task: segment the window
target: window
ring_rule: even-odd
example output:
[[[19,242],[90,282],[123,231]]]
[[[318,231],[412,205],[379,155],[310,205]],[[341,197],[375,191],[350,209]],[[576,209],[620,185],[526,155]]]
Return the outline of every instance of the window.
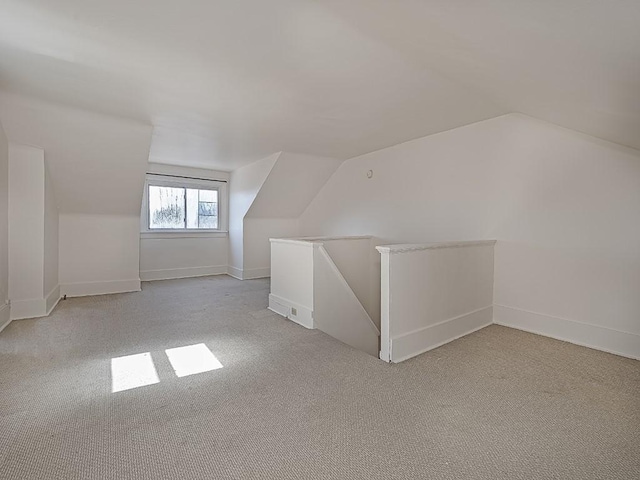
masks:
[[[195,232],[224,230],[223,206],[226,183],[217,181],[156,175],[148,174],[145,186],[143,206],[142,232],[163,232],[190,231]]]
[[[148,185],[149,209],[149,229],[218,229],[218,190],[211,190],[188,188],[182,188]]]

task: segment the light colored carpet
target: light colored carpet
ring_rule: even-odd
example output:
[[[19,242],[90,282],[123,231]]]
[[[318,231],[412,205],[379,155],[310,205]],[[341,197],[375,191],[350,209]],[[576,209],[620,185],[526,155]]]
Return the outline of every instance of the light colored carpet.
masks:
[[[344,479],[640,479],[640,362],[634,361],[495,325],[399,365],[388,365],[316,331],[308,331],[267,311],[268,280],[241,281],[220,277],[145,283],[141,293],[63,300],[50,318],[13,322],[0,336],[0,478],[7,479],[174,479],[179,478]],[[159,375],[159,383],[116,393],[111,392],[110,358],[150,352]],[[174,373],[164,349],[205,343],[223,365],[221,369],[179,378]]]

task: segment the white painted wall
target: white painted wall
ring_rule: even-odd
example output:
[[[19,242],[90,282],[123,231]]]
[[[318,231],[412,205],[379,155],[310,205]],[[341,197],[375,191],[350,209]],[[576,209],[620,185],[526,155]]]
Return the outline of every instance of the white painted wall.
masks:
[[[244,260],[244,218],[278,158],[281,153],[276,153],[259,161],[233,171],[230,178],[229,195],[229,273],[238,278],[243,278]]]
[[[26,318],[44,314],[42,304],[44,292],[44,231],[45,185],[44,151],[38,148],[10,143],[9,148],[9,296],[12,303],[12,318]]]
[[[137,215],[139,211],[143,184],[147,166],[152,130],[151,126],[126,119],[53,104],[15,95],[0,94],[0,113],[7,135],[11,142],[37,146],[46,152],[47,162],[56,190],[57,201],[61,213]]]
[[[46,161],[61,218],[59,225],[59,276],[62,283],[75,284],[64,293],[73,294],[96,294],[138,289],[139,267],[139,223],[136,225],[136,237],[131,236],[131,218],[138,220],[151,138],[151,126],[135,121],[54,104],[16,95],[2,93],[0,97],[0,113],[7,135],[12,142],[37,146],[46,152]],[[48,252],[55,250],[53,228],[50,224],[46,243]],[[53,283],[54,269],[52,259],[48,266],[48,284]],[[83,288],[79,284],[92,284]],[[44,234],[38,237],[43,243]],[[121,246],[122,253],[116,253]]]
[[[382,257],[382,301],[381,358],[386,361],[400,362],[472,332],[493,322],[494,241],[423,245],[398,245],[378,247]]]
[[[9,149],[9,297],[12,303],[12,319],[36,317],[48,315],[59,299],[58,276],[58,238],[59,222],[56,198],[53,185],[45,160],[45,152],[39,148],[11,143]]]
[[[44,169],[44,199],[45,203],[44,208],[44,261],[43,284],[43,292],[47,304],[46,311],[50,312],[60,298],[59,291],[59,214],[53,182],[45,160]]]
[[[284,239],[271,239],[271,261],[272,265],[269,302],[269,308],[308,328],[314,328],[313,319],[314,300],[313,293],[313,280],[314,244],[310,242]],[[291,307],[296,309],[297,313],[292,313]]]
[[[8,141],[1,123],[0,124],[0,331],[7,325],[10,320],[10,308],[7,303],[9,299],[9,242],[8,233],[9,204],[8,200],[9,196],[9,188],[8,184],[9,170],[9,146]]]
[[[514,123],[513,139],[518,153],[518,164],[506,164],[497,186],[507,197],[498,212],[499,224],[495,225],[499,240],[496,251],[495,320],[499,323],[640,359],[640,204],[640,152],[631,150],[534,121]]]
[[[326,251],[378,329],[380,328],[380,254],[374,249],[377,243],[376,239],[369,237],[358,238],[353,236],[346,238],[325,238],[321,240]]]
[[[379,345],[379,331],[349,283],[326,249],[325,244],[333,243],[333,251],[338,253],[341,264],[349,270],[350,278],[358,282],[362,279],[369,280],[371,238],[309,238],[307,239],[271,239],[272,264],[271,281],[271,291],[269,297],[269,308],[278,313],[307,328],[316,328],[347,344],[377,357]],[[360,293],[368,297],[366,289],[371,283],[367,281],[357,285],[365,288]],[[357,261],[347,258],[349,254],[355,255]],[[358,273],[359,268],[364,272]]]
[[[423,243],[427,241],[469,240],[485,238],[490,233],[492,212],[500,203],[500,192],[496,192],[496,173],[512,158],[504,139],[511,121],[509,116],[494,119],[408,142],[345,161],[327,183],[300,217],[301,235],[310,236],[372,235],[380,238],[383,243]],[[369,170],[373,171],[373,178],[366,178]]]
[[[314,288],[314,323],[316,328],[353,347],[377,357],[379,350],[379,331],[358,298],[353,291],[327,251],[324,245],[314,248],[313,284]],[[368,270],[368,261],[363,266]],[[366,244],[365,251],[369,250]]]
[[[226,234],[190,235],[159,234],[153,237],[146,237],[144,233],[140,241],[140,276],[142,281],[223,274],[227,272],[228,255],[228,238]]]
[[[150,174],[169,175],[183,177],[190,177],[194,178],[218,181],[223,181],[228,182],[231,175],[229,172],[202,168],[197,168],[164,164],[149,162],[146,171]]]
[[[166,233],[140,233],[140,276],[143,281],[209,275],[222,274],[227,272],[228,258],[228,233],[197,233],[170,232]],[[150,163],[146,172],[154,174],[179,176],[228,182],[230,174],[225,172]],[[229,205],[226,197],[220,206]],[[221,190],[221,195],[226,194]]]
[[[269,277],[270,273],[270,238],[296,237],[299,233],[298,218],[340,164],[340,160],[332,158],[314,156],[288,152],[281,152],[267,176],[245,216],[243,228],[244,247],[243,262],[243,278]]]
[[[140,222],[138,215],[108,215],[66,214],[60,213],[60,222],[59,252],[60,260],[60,283],[62,295],[77,296],[136,291],[140,290],[139,262]]]
[[[301,235],[375,235],[385,243],[414,243],[495,238],[499,240],[496,250],[496,320],[502,323],[633,356],[640,356],[640,297],[640,194],[640,152],[625,148],[523,116],[512,114],[412,141],[349,160],[343,163],[300,218]],[[585,339],[576,333],[580,327],[594,332]],[[626,347],[614,339],[622,337],[629,339],[633,346]],[[567,325],[561,333],[547,326]],[[368,179],[366,174],[371,168],[374,177]]]
[[[243,229],[244,243],[244,254],[243,259],[244,263],[243,278],[260,278],[270,276],[271,259],[270,254],[270,238],[286,238],[297,237],[299,232],[298,218],[251,218],[245,217]]]

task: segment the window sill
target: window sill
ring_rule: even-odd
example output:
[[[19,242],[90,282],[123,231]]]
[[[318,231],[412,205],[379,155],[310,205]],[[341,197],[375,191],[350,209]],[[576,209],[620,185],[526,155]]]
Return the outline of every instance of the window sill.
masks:
[[[228,231],[160,231],[156,232],[140,232],[140,239],[167,239],[190,238],[223,238],[228,236]]]

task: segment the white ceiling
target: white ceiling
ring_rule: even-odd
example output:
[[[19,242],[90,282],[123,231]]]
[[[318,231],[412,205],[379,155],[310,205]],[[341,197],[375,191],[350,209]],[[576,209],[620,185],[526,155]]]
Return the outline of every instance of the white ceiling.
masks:
[[[639,0],[348,0],[135,0],[0,0],[0,89],[153,124],[151,161],[230,170],[276,151],[285,150],[345,159],[410,139],[510,112],[518,111],[634,148],[640,148],[640,8]]]

